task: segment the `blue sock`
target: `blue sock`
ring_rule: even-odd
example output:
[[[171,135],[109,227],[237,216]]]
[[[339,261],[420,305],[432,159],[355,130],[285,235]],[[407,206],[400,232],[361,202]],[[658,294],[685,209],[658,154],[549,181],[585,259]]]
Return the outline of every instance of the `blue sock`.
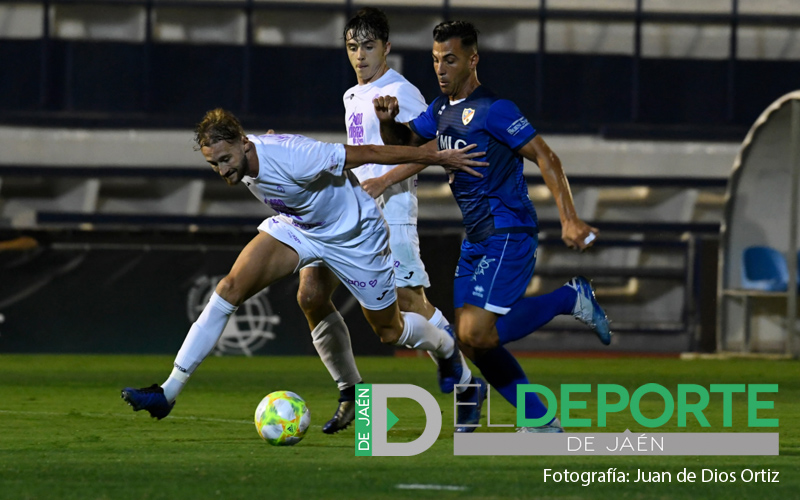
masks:
[[[501,345],[520,339],[534,332],[552,320],[555,316],[563,314],[571,314],[577,298],[577,291],[566,285],[550,293],[544,295],[524,298],[516,302],[507,314],[498,318],[496,325]]]
[[[520,365],[510,352],[503,347],[497,347],[482,354],[474,362],[484,376],[487,382],[505,398],[512,406],[517,407],[517,396],[516,392],[518,384],[529,384],[528,380]],[[540,418],[548,411],[536,393],[526,393],[525,407],[526,419]]]

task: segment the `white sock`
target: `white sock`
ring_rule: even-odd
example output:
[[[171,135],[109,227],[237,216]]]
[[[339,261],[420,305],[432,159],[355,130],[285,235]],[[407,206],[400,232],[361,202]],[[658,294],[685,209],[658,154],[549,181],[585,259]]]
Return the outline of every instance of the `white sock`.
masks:
[[[455,343],[452,337],[444,330],[437,328],[422,316],[418,314],[410,312],[401,312],[404,320],[404,329],[399,340],[395,345],[402,345],[414,349],[426,350],[432,352],[437,358],[447,358],[452,355]]]
[[[162,386],[167,401],[174,401],[181,391],[191,375],[203,360],[212,352],[224,329],[230,316],[236,311],[237,307],[230,304],[214,292],[209,299],[208,303],[189,331],[175,359],[173,372]]]
[[[458,384],[470,384],[472,380],[472,375],[471,370],[468,365],[466,361],[466,357],[462,354],[461,358],[462,368],[462,376]],[[456,384],[455,390],[457,394],[460,394],[469,388],[464,386],[460,387]]]
[[[427,321],[440,329],[443,329],[451,324],[448,321],[441,311],[437,308],[435,308],[435,312],[429,320]],[[471,370],[467,364],[466,357],[462,355],[461,359],[462,363],[462,376],[459,384],[469,384],[472,379],[472,375]],[[456,392],[460,394],[469,388],[457,385],[456,388]],[[429,355],[433,358],[433,354],[429,351]]]
[[[435,308],[435,311],[431,318],[428,319],[428,322],[441,329],[444,329],[449,323],[441,311],[437,308]],[[431,351],[426,351],[427,353],[434,363],[437,363],[435,355]]]
[[[334,311],[317,325],[311,332],[313,343],[321,359],[340,390],[353,386],[362,380],[356,365],[353,353],[348,329],[339,311]]]
[[[189,378],[189,374],[181,371],[177,368],[174,368],[168,378],[161,386],[168,401],[171,402],[175,400],[182,390]]]
[[[451,325],[442,312],[437,308],[435,308],[435,311],[431,318],[427,320],[435,326],[440,329],[445,329],[445,327]]]
[[[427,321],[435,326],[440,329],[445,329],[445,327],[451,325],[442,312],[437,308],[435,308],[435,311],[431,318],[430,317]],[[435,355],[431,351],[426,351],[427,353],[434,363],[437,363]]]

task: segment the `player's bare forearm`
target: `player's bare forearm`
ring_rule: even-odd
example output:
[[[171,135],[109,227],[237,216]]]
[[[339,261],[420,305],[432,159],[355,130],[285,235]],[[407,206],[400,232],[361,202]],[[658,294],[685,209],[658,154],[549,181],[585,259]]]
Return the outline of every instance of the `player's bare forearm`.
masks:
[[[559,158],[540,137],[536,136],[518,151],[521,155],[534,162],[539,166],[544,181],[554,198],[557,205],[562,223],[566,220],[577,217],[570,187]]]
[[[364,190],[374,198],[379,197],[387,189],[391,186],[407,179],[425,169],[427,165],[415,163],[408,163],[399,165],[381,176],[365,180],[360,184]]]
[[[403,181],[419,173],[430,165],[416,163],[405,163],[397,166],[381,176],[364,180],[361,185],[364,190],[374,198],[378,197],[384,193],[386,189],[393,185]],[[445,167],[446,172],[452,174],[453,171],[460,170],[477,177],[483,177],[482,174],[466,166],[460,166],[456,167]],[[433,152],[437,151],[438,147],[435,141],[431,141],[419,147],[428,149]]]
[[[416,163],[426,165],[441,165],[459,169],[468,169],[474,167],[488,166],[486,162],[478,161],[473,159],[485,155],[485,152],[469,152],[475,148],[474,144],[461,149],[455,149],[439,151],[435,151],[425,147],[395,146],[383,146],[369,145],[357,146],[345,145],[346,156],[345,169],[351,169],[367,163],[372,163],[388,165],[410,163]]]
[[[345,169],[355,168],[361,165],[369,163],[388,165],[406,163],[419,163],[425,165],[436,163],[436,157],[434,153],[425,149],[408,146],[396,146],[392,145],[386,146],[369,145],[355,146],[345,145],[346,157]]]
[[[388,172],[384,176],[389,186],[390,186],[403,181],[419,173],[430,165],[426,165],[417,163],[408,163],[399,165]]]
[[[384,189],[390,186],[403,181],[420,172],[429,166],[424,164],[416,163],[408,163],[404,164],[400,164],[382,176],[384,184],[386,184]],[[427,149],[432,152],[436,152],[438,148],[435,141],[431,141],[419,147]]]
[[[380,123],[380,131],[384,145],[407,145],[418,146],[427,142],[412,131],[407,123],[398,123],[396,120],[400,110],[400,106],[396,97],[392,96],[380,96],[373,99],[373,104],[376,116]]]
[[[380,131],[383,142],[388,145],[420,145],[418,144],[413,144],[413,136],[415,135],[407,125],[391,120],[381,120],[380,125]]]
[[[553,196],[558,208],[562,224],[567,220],[577,218],[577,214],[568,180],[565,175],[559,158],[553,152],[550,158],[540,158],[538,163],[545,183]]]
[[[520,150],[520,154],[536,163],[539,167],[544,181],[553,196],[559,211],[560,219],[562,226],[562,238],[568,247],[582,250],[591,245],[599,231],[582,221],[578,216],[574,203],[569,183],[559,158],[538,135]]]

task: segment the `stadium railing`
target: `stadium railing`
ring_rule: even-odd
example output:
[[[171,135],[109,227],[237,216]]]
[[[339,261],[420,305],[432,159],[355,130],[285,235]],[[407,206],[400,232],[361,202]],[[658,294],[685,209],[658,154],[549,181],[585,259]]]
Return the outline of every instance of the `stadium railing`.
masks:
[[[777,82],[793,67],[795,34],[800,26],[800,10],[796,2],[742,1],[737,0],[712,2],[632,0],[628,1],[570,2],[556,0],[483,2],[464,0],[429,0],[405,4],[394,1],[369,2],[384,8],[397,20],[397,56],[401,48],[428,49],[431,26],[440,20],[455,18],[479,19],[485,27],[484,49],[536,54],[523,65],[534,67],[523,75],[531,80],[529,114],[539,122],[561,127],[606,128],[613,134],[651,134],[672,127],[665,133],[737,135],[763,105],[761,95],[766,66],[752,63],[768,60],[789,64],[782,70],[771,69],[766,79],[771,80],[768,99],[789,90],[790,80]],[[3,83],[9,97],[0,101],[0,118],[8,122],[106,124],[185,124],[194,113],[178,106],[160,115],[170,100],[161,89],[175,76],[160,80],[157,74],[170,67],[163,59],[187,57],[179,45],[230,46],[239,78],[226,90],[232,97],[228,105],[250,119],[265,114],[251,75],[274,55],[258,52],[258,47],[340,47],[340,30],[344,18],[363,4],[349,0],[306,1],[230,0],[0,0],[0,37],[9,48],[9,56],[21,51],[23,59],[10,58],[6,64],[26,62],[24,85],[13,80]],[[121,68],[113,75],[100,72],[111,78],[122,72],[130,76],[115,82],[116,87],[126,83],[127,97],[97,96],[96,85],[88,85],[79,65],[103,56],[105,49],[87,48],[86,44],[124,45],[133,67]],[[614,104],[607,109],[590,99],[572,99],[581,105],[561,115],[551,109],[555,89],[577,96],[579,90],[564,84],[581,77],[592,77]],[[687,71],[680,85],[687,88],[670,97],[681,105],[660,104],[659,94],[673,89],[659,85],[663,72]],[[566,58],[551,66],[546,55],[607,54],[611,59],[591,62]],[[693,95],[704,88],[692,86],[694,79],[707,77],[715,88],[702,98]],[[36,12],[15,16],[20,6],[37,8]],[[325,119],[314,124],[336,126],[340,120]],[[610,85],[599,73],[616,73]],[[675,131],[685,125],[680,119],[691,121],[691,130]],[[175,52],[160,53],[164,45],[176,46]],[[600,63],[602,72],[580,67]],[[112,15],[113,9],[129,9],[127,13]],[[569,105],[569,101],[556,99],[561,109]],[[698,108],[697,112],[680,111],[684,106]],[[580,115],[581,108],[600,108]],[[769,35],[752,31],[771,28]],[[191,82],[187,82],[185,92],[193,92]],[[312,124],[300,120],[296,125],[307,127]],[[113,107],[125,101],[124,110]]]
[[[687,334],[687,350],[697,343],[698,327],[703,321],[696,297],[704,292],[698,277],[709,270],[698,264],[697,247],[718,238],[719,226],[706,208],[697,221],[694,207],[676,210],[674,203],[664,203],[660,192],[673,193],[667,198],[680,198],[682,202],[718,197],[728,180],[719,178],[576,176],[569,178],[577,199],[588,190],[599,191],[597,207],[580,215],[603,233],[592,251],[580,254],[567,250],[560,238],[560,222],[552,214],[552,199],[536,199],[541,231],[536,276],[528,288],[529,295],[552,289],[578,273],[592,277],[610,316],[617,318],[614,331],[659,334]],[[259,215],[249,191],[229,189],[207,168],[99,167],[6,166],[0,166],[0,178],[3,182],[3,199],[0,203],[0,220],[7,234],[29,234],[31,230],[52,230],[57,241],[60,230],[72,244],[103,245],[126,242],[144,246],[158,245],[162,234],[169,234],[170,245],[233,246],[247,242],[253,230],[270,212],[266,205]],[[458,240],[463,233],[460,216],[451,196],[441,193],[448,189],[442,175],[422,175],[420,179],[420,233],[424,236],[450,234]],[[619,218],[608,207],[628,206],[632,203],[646,206],[633,217]],[[555,321],[545,331],[577,331],[575,322]],[[528,176],[529,188],[534,191],[543,184],[539,176]],[[686,190],[702,192],[703,196],[679,196]],[[425,194],[433,191],[441,194],[430,198]]]

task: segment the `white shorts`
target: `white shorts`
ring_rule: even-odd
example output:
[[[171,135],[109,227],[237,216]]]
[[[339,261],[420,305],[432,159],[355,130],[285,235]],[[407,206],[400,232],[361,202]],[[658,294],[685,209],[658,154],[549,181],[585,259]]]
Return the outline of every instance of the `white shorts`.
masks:
[[[278,215],[265,220],[259,225],[258,230],[266,233],[294,249],[299,257],[299,263],[295,271],[307,266],[315,261],[321,260],[337,276],[364,308],[371,310],[382,310],[396,301],[395,276],[392,266],[393,262],[388,244],[388,236],[385,224],[378,227],[369,235],[361,235],[364,239],[358,245],[348,246],[335,246],[312,237],[292,225],[291,219]]]
[[[408,224],[400,224],[396,225],[389,225],[390,235],[390,247],[392,251],[394,269],[396,277],[397,287],[430,287],[430,281],[420,256],[420,244],[416,225]]]
[[[394,272],[396,277],[396,286],[401,288],[422,286],[426,288],[430,287],[430,281],[419,253],[419,239],[416,225],[408,224],[389,225],[390,235],[390,247],[392,251]],[[325,263],[319,259],[301,267],[324,267]]]

